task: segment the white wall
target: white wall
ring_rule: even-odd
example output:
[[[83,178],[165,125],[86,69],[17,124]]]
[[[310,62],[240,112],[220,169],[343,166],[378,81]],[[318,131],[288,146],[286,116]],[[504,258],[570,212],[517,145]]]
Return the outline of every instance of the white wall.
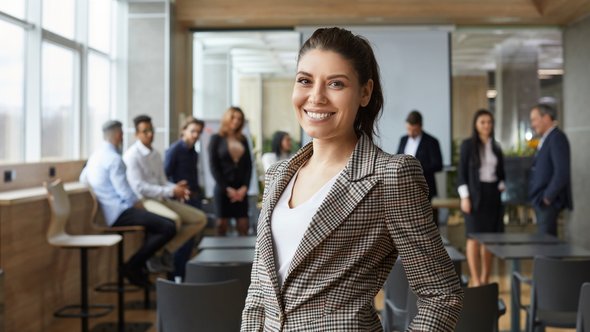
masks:
[[[440,143],[445,166],[451,163],[451,103],[449,34],[452,28],[446,27],[345,27],[354,33],[362,35],[369,40],[373,47],[380,69],[385,101],[383,114],[378,124],[380,138],[376,140],[383,150],[390,153],[396,153],[401,135],[405,135],[405,119],[410,110],[417,109],[422,113],[424,120],[424,130],[437,137]],[[302,43],[315,31],[316,27],[298,27],[296,30],[302,32]]]

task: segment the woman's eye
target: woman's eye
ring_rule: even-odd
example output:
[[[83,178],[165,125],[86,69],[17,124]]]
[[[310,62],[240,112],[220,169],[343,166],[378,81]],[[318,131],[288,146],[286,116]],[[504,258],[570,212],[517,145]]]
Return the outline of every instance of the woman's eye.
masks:
[[[338,81],[334,81],[329,83],[329,86],[333,88],[341,88],[345,85],[342,82]]]
[[[310,83],[310,80],[306,78],[298,78],[297,81],[297,83],[304,85],[306,85]]]

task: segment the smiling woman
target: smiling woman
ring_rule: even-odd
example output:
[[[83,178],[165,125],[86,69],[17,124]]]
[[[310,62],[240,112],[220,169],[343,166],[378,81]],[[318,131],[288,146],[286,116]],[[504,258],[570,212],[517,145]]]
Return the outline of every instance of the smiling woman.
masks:
[[[379,71],[373,51],[365,39],[341,28],[317,29],[300,49],[292,102],[299,124],[313,140],[290,159],[274,164],[267,173],[251,282],[242,320],[242,331],[280,330],[363,331],[383,331],[373,304],[374,299],[399,255],[403,259],[409,283],[421,301],[420,310],[409,329],[419,331],[452,331],[462,307],[462,291],[437,229],[431,221],[432,212],[428,198],[428,189],[418,161],[411,156],[387,154],[373,144],[374,124],[382,109],[383,101]]]

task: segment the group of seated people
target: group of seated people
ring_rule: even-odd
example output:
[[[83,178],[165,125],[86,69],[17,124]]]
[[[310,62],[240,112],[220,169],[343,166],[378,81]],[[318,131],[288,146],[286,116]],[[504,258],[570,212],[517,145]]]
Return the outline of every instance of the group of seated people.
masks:
[[[196,172],[185,172],[181,169],[175,169],[173,161],[169,160],[174,154],[167,156],[166,171],[161,156],[152,146],[154,139],[154,130],[150,116],[141,115],[134,118],[136,141],[121,157],[123,138],[122,123],[113,119],[103,124],[104,142],[90,157],[80,176],[80,181],[86,183],[95,193],[106,222],[110,226],[142,226],[146,234],[142,247],[124,264],[123,273],[130,283],[142,287],[150,286],[148,272],[167,272],[170,279],[178,276],[183,277],[185,266],[191,255],[197,237],[200,236],[206,225],[206,215],[194,206],[200,207],[195,190],[189,183],[196,183]],[[190,117],[185,123],[181,139],[170,148],[176,150],[179,158],[187,158],[196,157],[194,146],[203,128],[203,122]],[[178,176],[187,173],[189,178],[177,179],[166,174]],[[169,179],[178,180],[173,183]]]

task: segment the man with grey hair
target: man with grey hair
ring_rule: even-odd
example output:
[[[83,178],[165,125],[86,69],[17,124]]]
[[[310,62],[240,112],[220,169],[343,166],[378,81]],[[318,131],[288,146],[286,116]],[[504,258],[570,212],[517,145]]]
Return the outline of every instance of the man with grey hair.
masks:
[[[572,210],[573,206],[571,187],[570,154],[569,142],[566,136],[556,125],[557,112],[555,108],[548,104],[540,103],[533,107],[530,113],[531,127],[540,138],[536,153],[534,158],[529,181],[529,197],[534,208],[537,221],[538,232],[557,236],[557,221],[560,211],[565,208]]]
[[[123,269],[123,273],[130,283],[142,287],[149,286],[148,274],[145,268],[146,261],[175,236],[176,228],[173,221],[147,211],[128,183],[126,177],[126,168],[121,156],[121,147],[123,140],[122,122],[110,120],[103,125],[104,142],[90,157],[80,176],[80,181],[89,185],[95,193],[106,222],[110,226],[140,226],[144,227],[146,234],[145,240],[142,247],[128,260]]]

